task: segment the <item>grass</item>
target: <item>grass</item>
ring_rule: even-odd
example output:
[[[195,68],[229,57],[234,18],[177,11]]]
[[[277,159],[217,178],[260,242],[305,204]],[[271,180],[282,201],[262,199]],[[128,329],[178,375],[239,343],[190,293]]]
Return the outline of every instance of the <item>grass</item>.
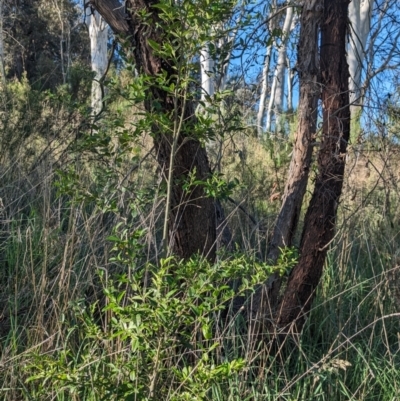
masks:
[[[23,400],[55,400],[146,399],[142,394],[121,399],[116,394],[107,396],[107,378],[116,377],[115,387],[127,384],[125,368],[137,355],[128,342],[109,335],[108,327],[114,310],[102,311],[110,298],[104,295],[112,280],[125,273],[130,277],[140,267],[156,260],[158,218],[162,205],[156,185],[145,176],[152,161],[145,161],[128,179],[133,185],[113,192],[103,186],[104,182],[89,175],[76,184],[77,191],[93,188],[108,202],[80,201],[71,202],[70,196],[56,194],[54,172],[41,163],[34,172],[10,169],[2,173],[0,229],[0,378],[0,398],[6,401]],[[400,233],[397,188],[391,180],[390,163],[374,163],[386,169],[367,177],[370,181],[355,194],[353,181],[346,187],[339,213],[337,233],[329,252],[322,281],[313,307],[302,334],[290,340],[296,345],[285,348],[284,354],[267,354],[264,346],[250,342],[245,321],[240,317],[216,324],[220,312],[212,311],[212,337],[204,342],[201,326],[196,327],[190,342],[199,346],[190,352],[202,356],[194,360],[175,345],[175,338],[164,338],[154,334],[144,341],[153,346],[145,352],[152,356],[162,338],[164,357],[153,366],[154,359],[144,359],[149,365],[144,371],[150,387],[142,391],[150,393],[151,378],[160,385],[164,400],[317,400],[372,400],[392,401],[400,399]],[[271,160],[263,167],[262,160],[268,158],[268,150],[242,138],[239,146],[247,146],[247,160],[235,160],[234,146],[226,145],[227,163],[222,167],[228,179],[239,176],[243,184],[234,195],[237,199],[247,199],[243,204],[258,220],[263,229],[250,227],[247,217],[235,206],[225,204],[236,240],[242,249],[262,260],[270,226],[277,207],[268,203],[262,190],[266,178],[264,170],[272,170],[274,179],[268,181],[271,191],[275,180],[284,180],[284,175]],[[129,246],[136,246],[130,259],[117,259],[111,249],[114,244],[106,239],[111,235],[122,235],[125,228],[128,240],[136,230],[145,229],[147,234]],[[80,383],[79,392],[65,387],[56,373],[49,375],[51,371],[71,374],[71,382]],[[246,362],[242,368],[226,365],[242,359]],[[185,367],[195,366],[185,377]],[[104,203],[116,205],[113,211]],[[113,376],[112,366],[120,370]]]

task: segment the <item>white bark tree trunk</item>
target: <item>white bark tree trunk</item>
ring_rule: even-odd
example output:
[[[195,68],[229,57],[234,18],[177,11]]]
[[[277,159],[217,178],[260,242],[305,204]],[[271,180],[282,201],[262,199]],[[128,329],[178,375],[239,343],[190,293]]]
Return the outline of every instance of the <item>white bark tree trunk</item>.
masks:
[[[215,70],[214,72],[215,63],[213,57],[210,53],[209,43],[205,43],[207,44],[201,49],[200,54],[201,79],[201,100],[206,104],[208,103],[207,98],[213,96],[215,91]]]
[[[281,45],[278,52],[278,58],[277,62],[276,71],[274,78],[277,82],[274,97],[274,110],[276,125],[276,131],[279,135],[283,133],[283,116],[282,116],[285,92],[285,76],[287,68],[286,62],[287,56],[287,44],[290,33],[292,29],[293,13],[293,8],[289,7],[287,10],[282,34],[283,34]]]
[[[349,67],[350,77],[349,81],[350,101],[352,118],[354,118],[359,109],[356,105],[361,101],[362,103],[362,93],[361,86],[363,62],[364,62],[366,54],[366,45],[371,27],[371,19],[373,3],[373,0],[352,0],[349,5],[350,37],[350,41],[347,56],[347,60]]]
[[[287,58],[287,67],[288,71],[287,78],[288,91],[287,102],[287,111],[290,113],[294,112],[293,111],[293,87],[294,71],[291,69],[290,62],[289,58]]]
[[[266,121],[265,130],[266,132],[271,134],[272,116],[273,112],[273,108],[275,95],[277,83],[277,80],[273,79],[271,88],[269,101],[267,110],[266,115]]]
[[[92,85],[91,101],[92,113],[96,116],[102,109],[104,92],[102,83],[100,82],[106,71],[108,63],[107,51],[108,31],[108,26],[98,12],[88,7],[86,9],[86,22],[88,26],[89,32],[91,51],[91,63],[92,69],[95,73]]]
[[[213,96],[216,91],[222,91],[226,88],[227,74],[230,60],[233,49],[233,45],[236,38],[240,20],[242,16],[241,15],[236,23],[238,25],[231,33],[217,40],[215,45],[224,56],[223,58],[217,59],[215,55],[211,54],[210,49],[210,43],[206,43],[200,51],[201,95],[201,100],[206,103],[207,96]],[[215,26],[210,28],[212,32],[217,32],[224,29],[223,27]]]
[[[286,68],[287,48],[287,44],[290,33],[293,28],[293,17],[294,11],[293,7],[288,7],[286,13],[285,19],[282,31],[282,37],[281,44],[278,50],[278,58],[274,76],[272,86],[275,92],[271,94],[267,115],[267,123],[266,130],[271,132],[272,116],[274,112],[276,123],[276,127],[275,131],[280,132],[282,131],[282,124],[281,117],[283,109],[284,96],[285,92],[285,76]]]
[[[201,100],[207,108],[210,98],[217,92],[223,91],[226,87],[228,69],[235,39],[238,31],[240,19],[242,18],[242,13],[236,22],[236,27],[229,33],[224,36],[217,34],[225,31],[224,24],[212,26],[211,31],[215,37],[220,37],[214,43],[220,54],[218,57],[210,51],[211,42],[207,42],[200,51],[201,83]],[[221,171],[221,164],[223,141],[221,138],[216,138],[207,140],[207,153],[213,157],[210,158],[215,160],[215,167],[216,171]],[[220,111],[224,114],[224,102],[220,103]],[[200,113],[202,110],[202,105],[199,105],[198,110]]]
[[[265,105],[269,87],[268,82],[268,76],[270,68],[270,63],[272,48],[272,44],[267,46],[267,47],[264,65],[262,73],[261,82],[261,91],[259,103],[259,107],[257,117],[257,128],[258,136],[261,140],[264,130],[263,127],[263,123],[265,112]]]

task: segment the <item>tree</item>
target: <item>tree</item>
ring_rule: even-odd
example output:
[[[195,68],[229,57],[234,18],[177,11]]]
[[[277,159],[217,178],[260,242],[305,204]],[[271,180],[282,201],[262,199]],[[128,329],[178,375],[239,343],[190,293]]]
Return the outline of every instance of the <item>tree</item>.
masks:
[[[96,115],[101,111],[103,106],[104,88],[101,80],[103,79],[107,69],[108,61],[107,53],[108,31],[108,26],[98,12],[94,10],[90,7],[86,7],[86,22],[89,32],[91,55],[91,64],[92,70],[95,74],[92,84],[91,105],[93,114]]]
[[[294,11],[293,7],[287,7],[282,32],[282,38],[280,46],[278,50],[278,58],[272,83],[269,103],[267,112],[266,131],[271,132],[272,116],[273,112],[275,116],[276,127],[275,131],[279,133],[282,129],[282,125],[281,123],[282,117],[285,82],[285,77],[287,58],[287,43],[290,36],[290,33],[293,29],[293,17]]]
[[[200,51],[200,58],[201,80],[201,99],[204,103],[208,103],[207,99],[214,96],[215,88],[215,80],[214,78],[215,74],[214,67],[215,69],[215,64],[213,56],[210,51],[210,43],[206,43],[204,47]]]
[[[268,76],[270,68],[271,56],[273,44],[273,40],[270,39],[266,48],[266,53],[265,55],[263,68],[261,78],[261,91],[257,116],[257,127],[258,137],[261,139],[264,131],[264,126],[263,122],[264,120],[266,100],[268,92],[269,86]],[[271,17],[269,20],[269,31],[273,34],[275,22],[275,18]],[[276,7],[276,0],[272,3],[272,7]]]
[[[316,129],[318,100],[320,96],[320,85],[318,81],[319,66],[318,57],[318,37],[319,27],[323,0],[309,0],[304,2],[300,19],[300,36],[299,40],[297,68],[299,76],[300,94],[298,108],[298,122],[292,156],[280,211],[276,221],[268,254],[269,261],[275,264],[278,259],[281,248],[291,246],[298,223],[301,209],[308,181],[313,147],[312,143],[315,139]],[[265,286],[260,287],[257,291],[253,302],[255,309],[256,320],[265,315],[271,316],[275,312],[281,284],[281,280],[278,274],[273,274]]]
[[[349,85],[350,95],[350,105],[354,136],[361,133],[356,131],[360,124],[361,116],[367,101],[373,110],[379,107],[382,100],[381,94],[387,95],[387,71],[396,70],[400,64],[398,50],[398,43],[400,36],[400,29],[398,17],[398,5],[396,1],[390,0],[355,0],[350,2],[349,9],[350,37],[347,53],[350,75]],[[375,86],[375,95],[367,98],[366,94]],[[382,74],[386,75],[383,79],[378,77]]]
[[[236,21],[232,22],[235,12],[230,13],[216,23],[210,25],[208,32],[209,39],[200,50],[201,95],[201,101],[207,103],[207,97],[212,97],[216,91],[222,91],[226,89],[229,63],[234,49],[234,44],[244,12],[244,6],[242,6]]]
[[[86,34],[83,24],[79,20],[79,11],[73,1],[67,0],[48,2],[40,0],[18,0],[14,1],[2,0],[3,24],[4,41],[3,54],[4,65],[7,78],[15,78],[20,79],[26,74],[28,81],[33,87],[43,89],[54,89],[57,85],[69,83],[70,73],[74,61],[86,65],[88,58],[88,50]]]
[[[324,0],[324,8],[321,27],[320,62],[323,114],[323,121],[322,134],[318,162],[318,174],[316,178],[314,191],[306,214],[300,248],[301,255],[298,263],[291,272],[286,289],[279,308],[277,323],[278,327],[287,329],[289,325],[294,324],[296,333],[300,331],[304,323],[306,314],[310,309],[317,285],[321,277],[328,247],[334,236],[336,215],[342,189],[347,147],[350,133],[349,80],[349,72],[346,56],[346,42],[348,31],[347,15],[349,0]]]
[[[180,20],[174,4],[145,0],[126,0],[124,9],[117,0],[92,0],[90,3],[99,13],[121,39],[125,49],[133,52],[136,68],[141,75],[151,81],[146,90],[144,105],[147,112],[155,117],[151,128],[159,166],[166,180],[167,186],[165,224],[163,237],[165,246],[179,257],[188,258],[198,251],[213,260],[215,256],[217,233],[217,212],[218,202],[205,194],[204,187],[198,182],[205,182],[210,175],[210,166],[204,146],[194,133],[196,122],[194,102],[186,90],[179,76],[185,68],[185,56],[180,40],[184,27],[184,21]],[[167,129],[161,124],[161,120],[174,122]],[[184,189],[183,184],[189,181],[196,183]],[[156,83],[161,76],[164,84]],[[173,49],[168,52],[163,49]]]
[[[370,32],[372,12],[373,0],[354,0],[350,2],[349,9],[350,31],[350,37],[349,48],[347,54],[347,58],[349,66],[350,79],[349,84],[351,108],[353,116],[355,112],[358,108],[354,105],[358,102],[362,101],[361,84],[362,80],[361,76],[364,61],[366,54],[366,44]]]

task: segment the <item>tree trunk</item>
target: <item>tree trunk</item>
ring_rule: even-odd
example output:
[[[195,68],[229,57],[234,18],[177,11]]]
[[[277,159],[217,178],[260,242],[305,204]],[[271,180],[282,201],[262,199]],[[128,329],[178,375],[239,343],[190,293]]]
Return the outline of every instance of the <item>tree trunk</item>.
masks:
[[[270,68],[270,63],[272,47],[272,43],[267,46],[267,47],[261,81],[261,91],[259,103],[259,107],[257,117],[257,124],[258,138],[261,139],[263,135],[264,130],[263,123],[265,112],[265,103],[268,91],[268,76]]]
[[[106,72],[108,63],[107,51],[108,31],[108,26],[98,12],[87,6],[86,11],[86,16],[89,33],[91,52],[91,67],[95,74],[94,79],[92,82],[91,97],[91,101],[92,113],[95,115],[99,114],[103,107],[104,87],[101,80]]]
[[[277,325],[280,329],[288,329],[292,323],[294,332],[300,332],[303,326],[306,315],[310,310],[317,286],[321,278],[328,247],[334,236],[337,208],[342,189],[347,145],[350,132],[350,115],[348,86],[349,82],[349,72],[346,57],[346,43],[348,22],[347,15],[349,0],[324,0],[324,12],[321,28],[321,49],[320,54],[323,115],[323,132],[318,160],[318,173],[312,198],[306,214],[300,249],[301,253],[299,262],[292,271],[280,306]]]
[[[288,71],[287,78],[288,91],[287,100],[287,112],[292,115],[293,115],[293,81],[295,74],[294,70],[291,67],[290,60],[291,59],[287,58],[287,67]]]
[[[275,96],[276,88],[277,84],[277,80],[273,79],[271,87],[269,100],[266,114],[266,118],[265,131],[270,135],[272,134],[271,129],[272,123],[273,107]]]
[[[274,112],[276,125],[275,132],[279,135],[283,134],[284,127],[283,126],[283,121],[284,119],[282,115],[283,111],[285,91],[285,74],[287,70],[287,66],[286,62],[287,56],[287,45],[289,38],[291,32],[293,28],[292,24],[294,11],[293,7],[288,7],[286,13],[283,29],[282,36],[283,34],[281,45],[278,52],[278,57],[275,75],[274,78],[277,82],[275,91],[274,96]]]
[[[167,183],[171,189],[168,209],[166,213],[169,235],[168,241],[169,249],[178,257],[186,259],[199,252],[213,261],[215,257],[216,239],[216,207],[218,203],[206,196],[201,185],[184,191],[182,185],[188,178],[190,174],[195,174],[195,180],[205,180],[209,177],[210,169],[206,152],[200,141],[191,136],[196,120],[193,101],[185,98],[184,92],[175,98],[161,86],[151,85],[147,91],[145,103],[145,110],[150,113],[161,113],[171,116],[171,120],[182,117],[183,124],[180,132],[174,132],[175,136],[167,129],[154,123],[152,128],[158,163],[165,177],[171,178]],[[149,43],[149,39],[162,46],[168,35],[162,27],[166,25],[159,17],[160,9],[156,7],[158,2],[147,0],[126,0],[125,6],[128,16],[117,0],[91,0],[93,5],[115,32],[125,34],[125,44],[129,41],[139,73],[151,77],[163,74],[167,82],[172,83],[177,79],[174,61],[157,56]]]
[[[214,75],[215,77],[214,66],[214,60],[211,54],[210,55],[209,43],[206,43],[204,47],[200,51],[200,56],[201,78],[201,90],[202,88],[201,96],[201,100],[207,104],[207,98],[214,95],[215,82]]]
[[[272,114],[274,114],[276,125],[275,132],[280,133],[281,129],[281,116],[283,109],[283,105],[285,86],[286,59],[287,55],[287,43],[292,29],[293,13],[293,7],[287,7],[286,14],[282,32],[281,44],[278,50],[278,59],[272,84],[272,88],[270,98],[267,114],[266,132],[271,131],[272,119]]]
[[[357,104],[361,99],[362,95],[361,86],[361,74],[366,53],[366,44],[370,30],[371,18],[372,14],[373,0],[351,0],[349,7],[350,35],[349,47],[347,53],[347,59],[349,66],[350,77],[349,81],[350,101],[352,118],[355,118],[359,110]]]
[[[273,47],[276,46],[276,41],[272,40],[272,36],[273,32],[277,25],[276,18],[270,16],[269,20],[268,29],[271,36],[269,44],[267,47],[263,70],[261,79],[262,85],[259,104],[259,108],[257,116],[257,121],[258,135],[259,139],[267,130],[268,121],[271,117],[270,115],[266,115],[267,110],[271,110],[268,103],[268,109],[266,107],[266,102],[268,91],[268,89],[272,89],[269,84],[269,78],[271,59],[273,52]],[[273,14],[276,10],[277,5],[276,0],[270,1],[270,14]],[[266,116],[266,122],[264,126],[264,118]],[[270,96],[271,99],[271,93]]]
[[[318,60],[318,30],[322,10],[323,0],[308,0],[304,2],[300,20],[300,33],[297,68],[299,76],[300,95],[298,109],[298,124],[295,136],[295,141],[281,208],[277,219],[268,253],[268,259],[272,264],[276,263],[280,253],[280,248],[292,245],[292,240],[296,230],[308,181],[312,152],[312,141],[315,140],[318,102],[320,94],[320,86],[318,82],[319,65]],[[256,321],[262,321],[267,317],[272,317],[276,308],[281,282],[279,275],[274,273],[267,283],[258,289],[253,302]]]

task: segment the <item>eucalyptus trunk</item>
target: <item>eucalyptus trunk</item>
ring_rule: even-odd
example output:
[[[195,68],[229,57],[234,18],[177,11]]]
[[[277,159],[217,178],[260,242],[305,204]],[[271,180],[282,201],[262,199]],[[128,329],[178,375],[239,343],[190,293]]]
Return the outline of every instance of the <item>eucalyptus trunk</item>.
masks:
[[[282,30],[282,37],[280,46],[278,50],[278,58],[272,85],[273,90],[271,92],[267,113],[267,117],[266,128],[267,132],[271,132],[272,118],[273,114],[275,117],[276,127],[275,132],[282,133],[282,116],[284,99],[285,89],[286,57],[287,59],[287,45],[291,30],[294,29],[292,25],[294,12],[293,7],[287,7],[285,19]]]
[[[200,58],[201,80],[201,99],[204,103],[208,104],[208,98],[213,96],[215,91],[215,70],[214,72],[215,65],[213,57],[210,51],[210,44],[207,42],[200,52]]]
[[[323,3],[323,0],[306,0],[303,5],[300,21],[300,32],[297,67],[299,78],[300,94],[298,108],[298,124],[295,134],[293,151],[281,207],[274,229],[267,257],[272,264],[276,263],[280,253],[280,249],[291,245],[299,220],[302,205],[308,181],[312,154],[312,143],[315,139],[316,130],[318,101],[320,94],[320,86],[318,82],[319,63],[318,58],[318,32]],[[257,290],[253,301],[255,317],[258,322],[273,316],[276,309],[281,283],[279,275],[275,273],[266,283]]]
[[[293,19],[294,11],[293,7],[288,7],[286,13],[283,29],[283,39],[278,52],[278,57],[275,75],[274,78],[277,81],[276,88],[274,95],[274,111],[276,126],[275,131],[279,134],[283,134],[284,129],[283,124],[284,120],[283,113],[285,92],[285,88],[287,68],[287,46],[290,34],[293,28]]]
[[[96,115],[103,109],[104,88],[102,81],[106,72],[108,63],[107,51],[108,31],[108,26],[107,24],[98,12],[90,7],[86,7],[86,22],[88,27],[91,52],[91,67],[94,74],[94,78],[92,82],[91,97],[91,103],[92,113]]]
[[[322,134],[318,162],[318,172],[312,197],[305,218],[300,249],[300,258],[298,263],[291,272],[279,309],[277,323],[279,330],[289,330],[297,333],[301,331],[315,295],[316,290],[321,278],[328,248],[334,236],[337,209],[342,189],[347,147],[350,133],[349,78],[349,70],[346,57],[346,46],[348,31],[348,23],[347,19],[349,0],[324,0],[324,9],[321,27],[320,68],[322,95],[323,121]]]
[[[259,103],[259,107],[257,115],[257,128],[258,136],[261,140],[264,131],[263,122],[265,114],[265,110],[266,100],[268,92],[269,87],[268,82],[268,76],[270,69],[270,64],[272,48],[272,43],[267,46],[261,80],[261,91]]]
[[[349,66],[349,71],[350,75],[349,84],[351,110],[352,118],[356,117],[359,110],[359,104],[362,103],[362,71],[366,54],[366,46],[371,27],[371,18],[372,14],[373,0],[351,0],[349,7],[350,39],[347,51],[347,59]]]

